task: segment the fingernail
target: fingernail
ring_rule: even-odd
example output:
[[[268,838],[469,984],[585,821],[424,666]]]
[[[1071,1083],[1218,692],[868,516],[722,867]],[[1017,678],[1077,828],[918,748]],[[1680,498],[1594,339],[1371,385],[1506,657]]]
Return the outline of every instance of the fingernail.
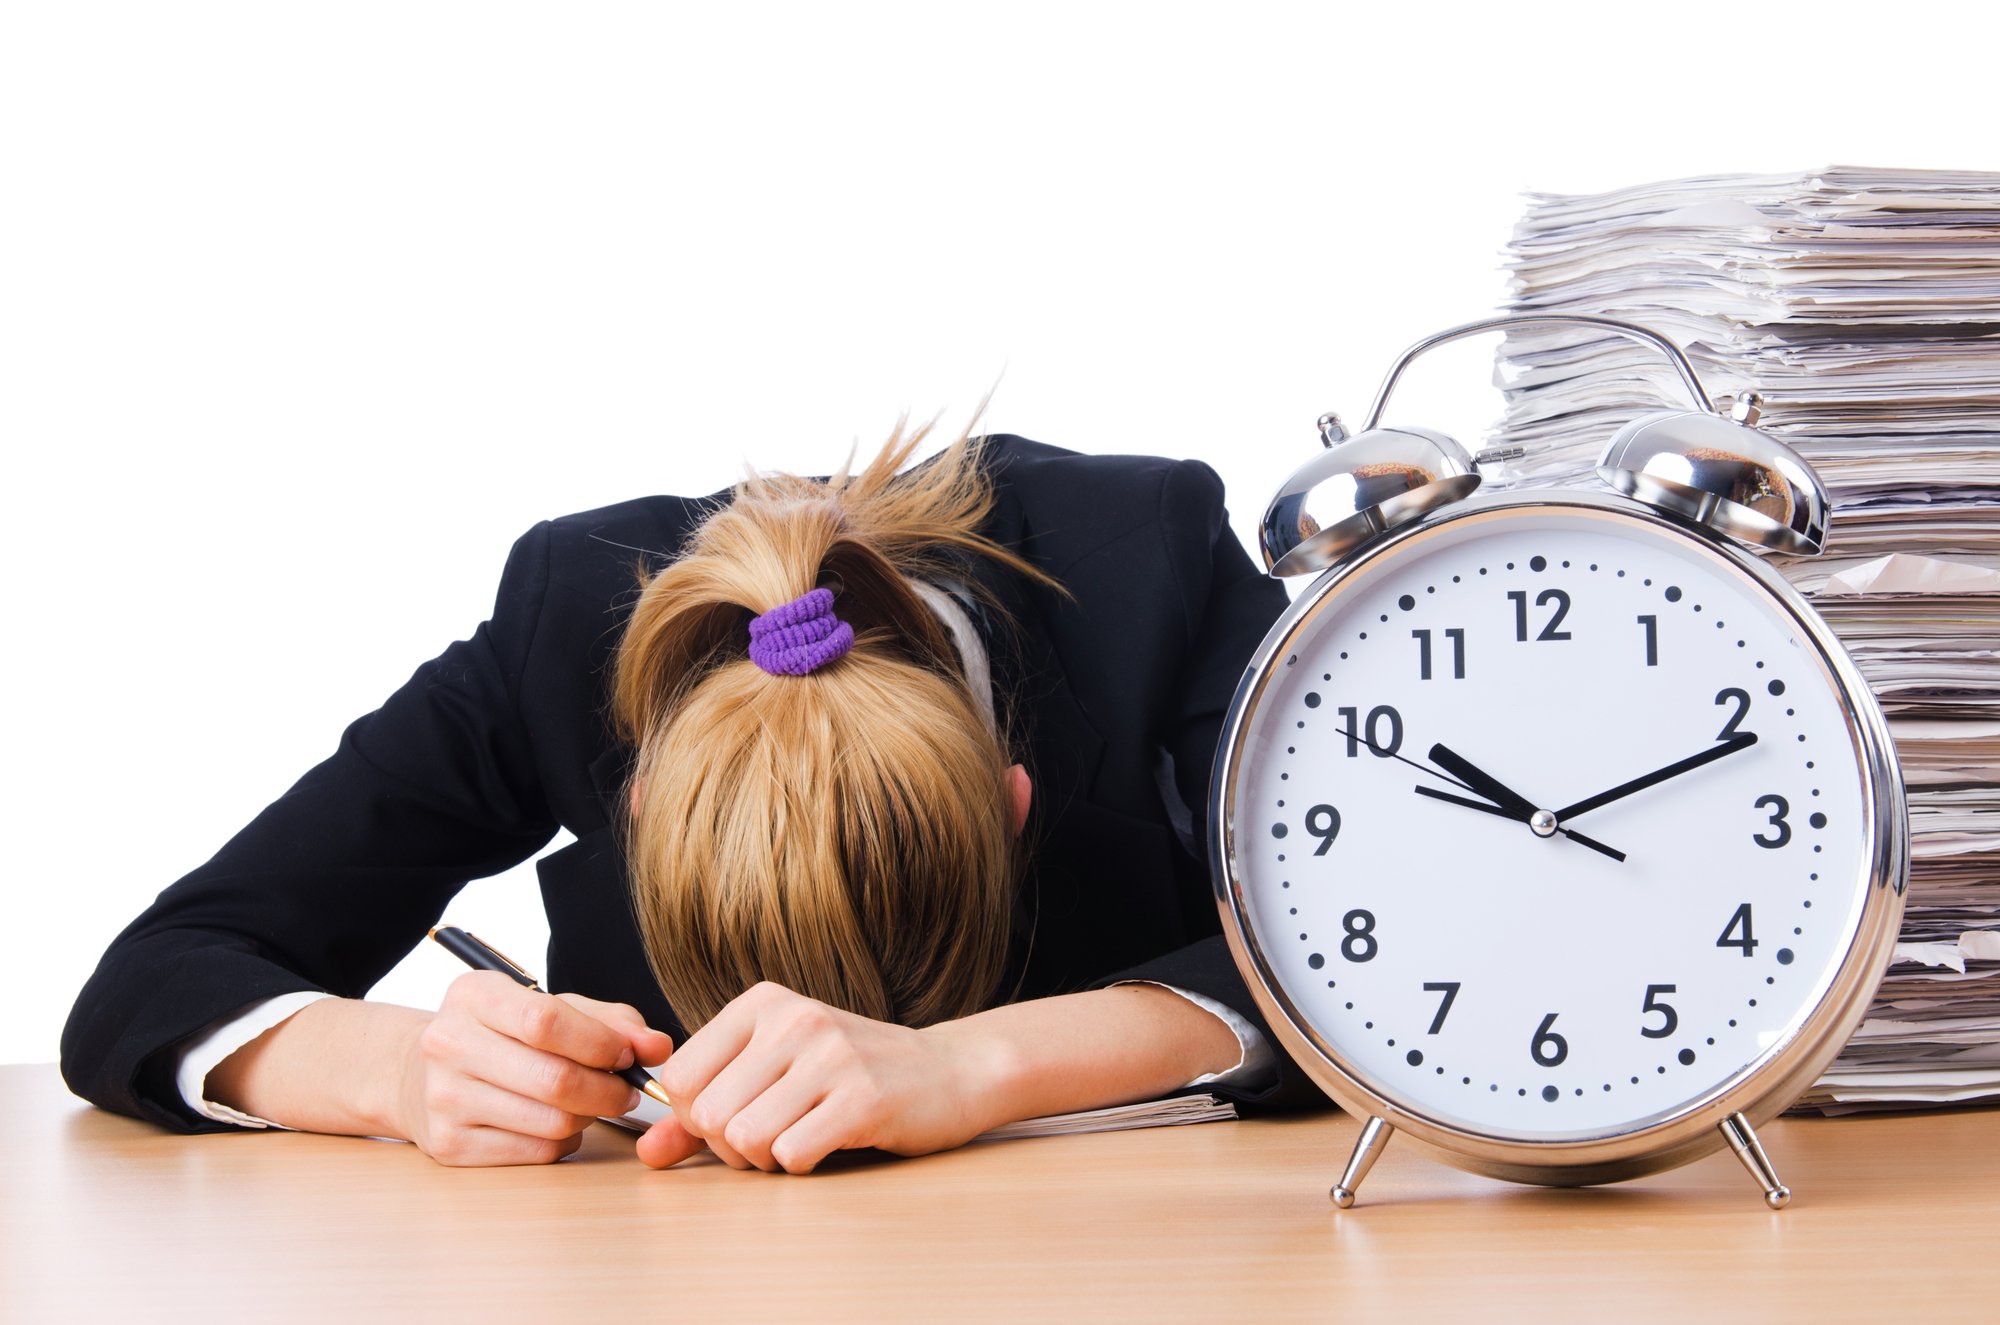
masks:
[[[634,1089],[630,1093],[625,1112],[629,1114],[637,1111],[641,1104],[642,1096],[640,1091]]]
[[[637,1061],[634,1052],[629,1046],[623,1049],[615,1068],[621,1071],[631,1067]]]

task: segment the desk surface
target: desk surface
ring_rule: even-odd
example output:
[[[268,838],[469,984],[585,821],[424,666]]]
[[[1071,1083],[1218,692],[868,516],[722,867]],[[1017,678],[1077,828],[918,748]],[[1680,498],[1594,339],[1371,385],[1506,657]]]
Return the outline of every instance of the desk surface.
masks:
[[[1108,1320],[1327,1319],[1555,1321],[1880,1319],[1886,1306],[1929,1320],[1994,1319],[1999,1309],[2000,1111],[1776,1122],[1761,1134],[1795,1202],[1769,1213],[1738,1161],[1726,1154],[1619,1187],[1557,1191],[1509,1186],[1438,1165],[1402,1138],[1392,1143],[1350,1212],[1334,1211],[1325,1194],[1358,1129],[1339,1114],[981,1145],[913,1161],[855,1155],[807,1178],[735,1172],[706,1159],[658,1174],[636,1164],[629,1137],[600,1126],[574,1159],[549,1168],[447,1170],[404,1144],[290,1134],[173,1135],[89,1108],[67,1095],[52,1067],[0,1067],[0,1320],[358,1319],[605,1320]]]

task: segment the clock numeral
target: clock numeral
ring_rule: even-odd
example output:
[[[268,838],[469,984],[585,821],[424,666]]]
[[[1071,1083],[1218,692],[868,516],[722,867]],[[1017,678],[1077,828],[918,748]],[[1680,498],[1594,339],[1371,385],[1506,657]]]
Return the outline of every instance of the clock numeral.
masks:
[[[1759,942],[1753,937],[1751,904],[1747,902],[1739,905],[1716,943],[1716,947],[1738,947],[1745,958],[1751,957]],[[1740,930],[1740,937],[1731,937]]]
[[[1645,638],[1646,667],[1658,666],[1658,641],[1657,616],[1652,614],[1637,615],[1636,621],[1643,627]]]
[[[1356,758],[1364,741],[1369,751],[1379,757],[1393,757],[1400,748],[1403,737],[1403,724],[1399,713],[1394,707],[1383,705],[1370,709],[1364,725],[1359,718],[1359,710],[1355,707],[1341,707],[1336,712],[1346,721],[1347,756]]]
[[[1770,794],[1758,798],[1753,805],[1757,810],[1772,809],[1766,826],[1775,830],[1775,836],[1767,837],[1761,832],[1753,835],[1753,841],[1766,849],[1778,849],[1788,844],[1792,837],[1792,829],[1786,818],[1790,805],[1782,795]]]
[[[1430,629],[1412,629],[1412,637],[1418,640],[1420,680],[1432,680],[1432,633]],[[1453,644],[1453,679],[1465,679],[1465,632],[1463,628],[1446,628],[1444,634]]]
[[[1718,706],[1729,704],[1735,705],[1735,712],[1726,722],[1716,737],[1717,741],[1728,741],[1737,738],[1740,725],[1749,711],[1751,697],[1741,688],[1729,687],[1718,692],[1713,702]]]
[[[1535,639],[1541,642],[1570,640],[1572,633],[1558,628],[1572,606],[1570,596],[1564,590],[1551,588],[1543,591],[1535,597],[1535,607],[1545,607],[1553,604],[1555,609]],[[1526,591],[1509,591],[1507,597],[1514,603],[1517,642],[1528,641],[1528,597]]]
[[[1461,984],[1458,980],[1446,982],[1427,982],[1422,985],[1423,991],[1443,994],[1440,1004],[1426,1034],[1431,1035],[1439,1034],[1453,1003],[1459,992]]]
[[[1645,997],[1642,1007],[1642,1014],[1662,1013],[1666,1020],[1659,1027],[1642,1027],[1640,1032],[1645,1038],[1662,1039],[1671,1036],[1678,1027],[1678,1014],[1672,1006],[1659,1000],[1659,995],[1676,993],[1675,984],[1649,984],[1646,989]]]
[[[1340,945],[1342,956],[1352,962],[1368,962],[1377,955],[1379,944],[1373,933],[1375,918],[1370,911],[1362,909],[1348,911],[1343,919],[1343,929],[1347,932]]]
[[[1560,1065],[1567,1058],[1568,1046],[1565,1038],[1551,1029],[1559,1014],[1552,1012],[1544,1017],[1531,1042],[1531,1054],[1535,1062],[1542,1067],[1554,1067]]]
[[[1316,857],[1325,855],[1340,831],[1341,818],[1337,809],[1327,804],[1320,804],[1312,807],[1307,811],[1304,822],[1305,832],[1321,840],[1313,853]]]

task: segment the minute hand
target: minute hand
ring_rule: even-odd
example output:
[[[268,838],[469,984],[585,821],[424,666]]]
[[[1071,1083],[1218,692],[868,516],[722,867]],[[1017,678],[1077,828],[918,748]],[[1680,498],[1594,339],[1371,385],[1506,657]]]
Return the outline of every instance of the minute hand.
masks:
[[[1704,751],[1624,783],[1555,812],[1558,821],[1562,822],[1728,756],[1757,743],[1758,737],[1753,733],[1740,733]]]

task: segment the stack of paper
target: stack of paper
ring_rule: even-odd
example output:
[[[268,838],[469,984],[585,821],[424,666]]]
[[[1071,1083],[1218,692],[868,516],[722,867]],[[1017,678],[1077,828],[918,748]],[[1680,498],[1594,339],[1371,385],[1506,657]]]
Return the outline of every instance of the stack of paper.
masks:
[[[1198,1094],[1066,1114],[1052,1115],[1004,1125],[974,1138],[979,1141],[1025,1138],[1184,1125],[1236,1119],[1237,1115],[1234,1105],[1211,1094]]]
[[[1639,323],[1682,346],[1714,399],[1759,392],[1764,425],[1814,464],[1835,499],[1831,538],[1822,558],[1778,561],[1841,636],[1888,713],[1910,790],[1914,870],[1902,941],[1865,1025],[1803,1103],[1832,1111],[2000,1097],[2000,173],[1835,168],[1813,174],[1704,176],[1585,196],[1533,195],[1509,250],[1514,312],[1586,313]],[[1525,449],[1504,475],[1510,484],[1595,486],[1594,460],[1616,428],[1639,412],[1690,404],[1675,368],[1652,347],[1604,332],[1539,330],[1508,334],[1496,375],[1509,400],[1497,441]]]
[[[978,1136],[977,1141],[1016,1139],[1195,1124],[1236,1119],[1235,1106],[1215,1095],[1201,1093],[1079,1112],[1044,1116],[1002,1125]],[[649,1097],[641,1096],[639,1104],[626,1115],[601,1119],[628,1132],[642,1133],[667,1115],[667,1109]]]

